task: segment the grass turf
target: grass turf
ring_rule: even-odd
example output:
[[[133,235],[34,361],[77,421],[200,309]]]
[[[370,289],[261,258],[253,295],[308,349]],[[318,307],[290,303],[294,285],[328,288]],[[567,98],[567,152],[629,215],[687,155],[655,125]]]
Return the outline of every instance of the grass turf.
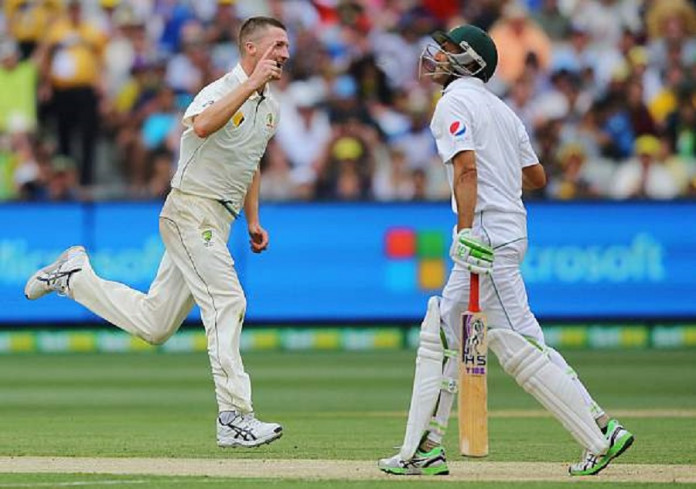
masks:
[[[222,451],[215,446],[214,433],[215,402],[207,357],[203,354],[151,354],[12,355],[0,357],[0,455],[144,457],[171,457],[300,458],[373,460],[390,454],[402,438],[413,373],[413,351],[361,353],[341,352],[257,352],[244,355],[254,390],[255,407],[260,418],[283,422],[286,435],[276,443],[250,451]],[[598,400],[606,409],[694,409],[696,402],[696,354],[692,351],[574,351],[565,355]],[[580,449],[556,422],[549,418],[492,417],[490,421],[491,461],[575,461]],[[636,445],[620,460],[624,463],[696,464],[696,422],[695,418],[633,417],[623,421],[636,435]],[[489,408],[493,411],[508,409],[539,409],[538,405],[493,363],[489,383]],[[136,483],[135,487],[182,487],[182,482],[132,476],[149,483]],[[449,454],[456,454],[456,426],[453,418],[446,444]],[[312,487],[290,481],[262,482],[263,487]],[[381,487],[391,481],[354,482],[349,487]],[[554,487],[552,482],[522,487]],[[2,484],[15,476],[0,475]],[[238,480],[242,488],[251,482]]]

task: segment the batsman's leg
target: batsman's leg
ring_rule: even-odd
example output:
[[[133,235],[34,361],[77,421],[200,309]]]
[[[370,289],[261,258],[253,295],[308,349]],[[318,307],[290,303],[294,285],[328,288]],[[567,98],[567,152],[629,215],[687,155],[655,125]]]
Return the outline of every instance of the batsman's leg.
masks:
[[[436,446],[441,444],[447,429],[451,412],[456,396],[458,388],[458,368],[459,364],[458,353],[461,349],[461,324],[462,316],[467,310],[468,301],[470,272],[456,265],[450,275],[447,283],[443,291],[443,297],[440,304],[440,309],[442,321],[442,329],[447,349],[455,353],[446,359],[443,368],[443,376],[450,387],[441,391],[431,425],[426,435],[428,446]]]
[[[443,361],[450,353],[442,344],[440,320],[440,301],[438,297],[430,297],[427,312],[421,325],[420,340],[417,356],[412,395],[404,441],[399,453],[393,457],[379,460],[378,467],[385,472],[400,475],[444,475],[448,473],[444,451],[440,445],[425,449],[421,446],[425,435],[432,424],[432,417],[442,389],[451,386],[443,377]]]
[[[612,459],[628,447],[633,438],[631,434],[612,438],[603,433],[598,425],[605,413],[593,399],[575,372],[558,352],[545,345],[544,337],[538,322],[529,307],[526,291],[519,267],[526,250],[526,240],[496,250],[496,263],[491,277],[483,282],[482,301],[488,316],[492,337],[489,332],[489,346],[496,354],[504,368],[529,392],[554,414],[586,450],[584,458],[598,461],[591,470],[601,466],[600,470]],[[530,371],[528,365],[520,363],[519,369],[513,368],[511,362],[506,368],[499,354],[504,342],[501,338],[509,338],[503,330],[516,333],[524,342],[514,341],[508,351],[527,351],[529,366],[533,363],[532,358],[536,359],[537,374]],[[568,412],[570,417],[564,420],[562,413],[557,413],[552,406],[560,402],[576,406]],[[529,381],[525,376],[539,375],[538,379]],[[536,381],[543,387],[533,387]],[[543,399],[548,394],[554,399]],[[615,446],[625,447],[620,452]],[[577,416],[573,417],[573,410]]]

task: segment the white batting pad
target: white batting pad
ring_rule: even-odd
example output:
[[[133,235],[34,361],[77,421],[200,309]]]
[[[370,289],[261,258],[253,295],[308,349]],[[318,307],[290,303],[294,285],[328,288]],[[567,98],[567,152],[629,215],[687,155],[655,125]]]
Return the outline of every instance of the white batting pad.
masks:
[[[496,355],[503,369],[516,380],[518,384],[539,401],[547,410],[551,412],[584,448],[597,455],[605,453],[609,445],[596,423],[584,400],[573,383],[572,379],[553,363],[539,350],[518,333],[509,330],[496,328],[489,331],[489,347]]]
[[[426,315],[421,325],[420,339],[416,362],[416,368],[412,395],[404,441],[400,451],[401,460],[408,460],[413,457],[424,434],[428,427],[434,412],[436,403],[442,386],[444,350],[440,336],[440,297],[431,297],[428,302]]]

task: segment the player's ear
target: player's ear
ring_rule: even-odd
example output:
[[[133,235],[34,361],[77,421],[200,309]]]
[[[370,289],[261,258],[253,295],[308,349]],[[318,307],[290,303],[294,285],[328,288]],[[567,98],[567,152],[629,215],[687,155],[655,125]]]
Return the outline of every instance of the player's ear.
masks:
[[[257,48],[256,44],[251,41],[247,41],[244,45],[245,52],[247,56],[254,57],[257,53]]]

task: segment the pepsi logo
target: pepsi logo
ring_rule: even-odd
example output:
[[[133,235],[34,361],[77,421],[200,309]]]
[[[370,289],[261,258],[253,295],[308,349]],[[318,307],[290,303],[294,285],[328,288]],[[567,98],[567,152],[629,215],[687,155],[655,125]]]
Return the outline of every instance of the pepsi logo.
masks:
[[[462,123],[459,121],[454,121],[449,127],[449,133],[455,136],[459,136],[463,135],[466,131],[466,126]]]

